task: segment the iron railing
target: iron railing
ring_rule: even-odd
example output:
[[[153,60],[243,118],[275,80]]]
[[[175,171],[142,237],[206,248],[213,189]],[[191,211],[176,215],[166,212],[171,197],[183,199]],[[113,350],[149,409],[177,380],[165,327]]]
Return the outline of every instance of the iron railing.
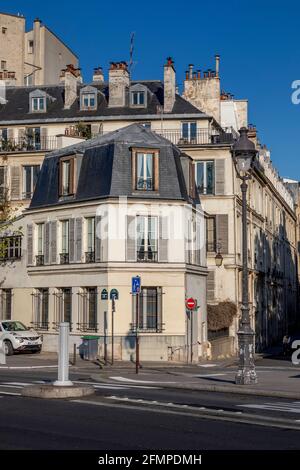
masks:
[[[43,266],[44,264],[44,255],[36,255],[36,266]]]
[[[158,252],[156,251],[146,251],[140,250],[138,251],[137,252],[137,261],[140,262],[157,262],[158,260]]]
[[[69,264],[69,253],[60,253],[60,264]]]
[[[138,325],[138,332],[143,333],[162,333],[160,332],[164,331],[164,323],[157,323],[154,325]],[[131,323],[130,326],[130,331],[135,334],[136,334],[136,323]]]
[[[58,147],[57,140],[57,136],[51,136],[47,137],[38,137],[40,138],[26,137],[16,138],[0,139],[0,152],[22,152],[37,151],[41,151],[46,150],[44,151],[56,150]]]
[[[37,330],[45,330],[45,331],[49,330],[49,322],[37,321],[33,321],[35,322],[31,322],[32,327]]]
[[[85,262],[88,263],[94,263],[95,261],[95,252],[93,251],[89,251],[91,252],[85,252]]]
[[[188,136],[184,136],[181,130],[156,130],[154,131],[174,144],[179,146],[186,145],[208,145],[225,144],[229,144],[233,143],[237,136],[237,134],[232,128],[216,130],[217,129],[204,129],[199,129],[192,135]]]
[[[77,327],[78,331],[84,332],[88,332],[92,331],[93,332],[97,332],[98,330],[98,323],[91,322],[87,323],[86,323],[80,322],[82,323],[77,323]]]

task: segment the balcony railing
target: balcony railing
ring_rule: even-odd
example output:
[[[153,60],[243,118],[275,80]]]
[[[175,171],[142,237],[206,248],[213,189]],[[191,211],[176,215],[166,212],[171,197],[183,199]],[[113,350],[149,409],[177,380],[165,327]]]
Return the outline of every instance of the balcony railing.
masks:
[[[85,252],[85,262],[88,263],[94,263],[95,261],[95,252],[93,251],[89,252]]]
[[[98,330],[98,324],[93,322],[86,323],[82,322],[81,323],[77,323],[77,329],[82,332],[97,332]]]
[[[138,251],[137,252],[137,261],[140,262],[157,262],[158,260],[158,255],[157,251],[144,251],[140,250]]]
[[[37,255],[36,258],[36,266],[43,266],[44,264],[44,255]]]
[[[47,151],[54,150],[58,148],[56,136],[50,136],[48,137],[42,137],[38,138],[24,137],[20,138],[0,139],[0,152],[20,152],[39,151],[43,151],[43,150]]]
[[[163,332],[165,328],[164,329],[165,323],[153,322],[153,324],[143,325],[138,325],[138,332],[145,333],[161,333]],[[131,332],[136,334],[137,330],[136,327],[136,323],[131,323],[130,326],[130,330]]]
[[[208,145],[225,144],[229,144],[233,143],[237,136],[237,134],[233,128],[227,128],[222,130],[210,129],[199,129],[194,133],[192,135],[186,136],[183,135],[181,130],[155,130],[155,132],[172,142],[174,144],[180,146],[184,145],[188,146],[195,145]]]
[[[60,264],[64,265],[65,264],[69,264],[69,253],[60,253]]]
[[[49,328],[49,322],[37,321],[33,322],[31,322],[32,327],[37,330],[48,330]]]

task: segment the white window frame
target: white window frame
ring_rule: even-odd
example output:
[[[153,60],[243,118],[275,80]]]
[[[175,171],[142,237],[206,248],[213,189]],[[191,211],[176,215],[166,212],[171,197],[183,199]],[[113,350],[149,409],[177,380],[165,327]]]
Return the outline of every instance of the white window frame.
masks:
[[[22,166],[23,176],[23,190],[22,195],[23,199],[28,199],[32,197],[35,188],[34,181],[34,168],[38,167],[40,171],[40,165],[24,165]],[[27,198],[26,183],[26,172],[25,168],[27,168],[29,167],[31,168],[30,175],[30,194],[32,194],[28,197]]]
[[[67,218],[66,220],[62,220],[60,221],[61,225],[61,253],[64,254],[69,254],[69,221]]]
[[[215,183],[216,185],[215,176],[215,160],[206,160],[200,161],[202,160],[194,162],[196,166],[195,171],[196,169],[195,173],[196,185],[198,189],[198,176],[197,165],[203,164],[203,192],[199,194],[206,195],[215,195]],[[211,193],[207,193],[207,164],[209,164],[210,163],[214,164],[213,165],[213,173],[214,177],[213,184],[213,192]]]
[[[43,96],[39,97],[32,97],[31,100],[31,111],[34,112],[46,111],[45,101],[45,97]],[[36,107],[35,105],[36,102]]]
[[[157,216],[152,216],[140,214],[136,216],[136,241],[135,245],[136,257],[138,261],[138,252],[141,246],[138,245],[138,241],[144,239],[144,254],[146,261],[148,258],[149,248],[148,244],[149,224],[149,219],[152,219],[154,222],[154,226],[153,237],[150,237],[150,241],[154,240],[154,247],[151,246],[152,250],[155,254],[154,255],[153,261],[156,261],[158,258],[158,241],[159,225],[158,227],[159,222]],[[142,225],[143,227],[143,233],[138,232],[139,223],[139,219],[143,219]]]
[[[146,106],[145,105],[145,91],[137,90],[132,90],[131,93],[131,106],[142,107]],[[134,98],[136,94],[137,98],[137,103],[134,102]],[[141,104],[141,96],[143,96],[143,101]]]
[[[91,253],[95,252],[95,217],[87,217],[86,220],[86,252]],[[91,228],[90,226],[91,223]]]
[[[44,255],[44,230],[45,224],[43,223],[38,223],[37,226],[37,255]]]

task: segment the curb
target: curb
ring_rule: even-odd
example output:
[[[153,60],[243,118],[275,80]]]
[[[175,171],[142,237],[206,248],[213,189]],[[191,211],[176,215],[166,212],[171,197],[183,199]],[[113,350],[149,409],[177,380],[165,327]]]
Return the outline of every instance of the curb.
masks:
[[[24,397],[36,398],[49,399],[59,399],[74,398],[83,397],[94,394],[95,392],[94,388],[90,386],[77,386],[73,385],[69,386],[42,385],[41,385],[30,385],[22,389],[21,394]]]
[[[238,395],[259,396],[285,398],[300,400],[300,392],[284,391],[269,390],[253,388],[247,388],[243,386],[237,385],[233,386],[211,385],[201,385],[193,386],[169,384],[167,386],[165,383],[155,382],[148,385],[156,386],[165,389],[170,389],[192,391],[202,391],[222,393],[229,393]],[[91,375],[91,379],[99,382],[104,383],[107,378],[103,378],[96,375]],[[132,382],[126,382],[124,379],[123,385],[132,385]],[[134,384],[137,388],[140,384],[140,386],[145,385],[145,383],[141,384],[137,382]]]

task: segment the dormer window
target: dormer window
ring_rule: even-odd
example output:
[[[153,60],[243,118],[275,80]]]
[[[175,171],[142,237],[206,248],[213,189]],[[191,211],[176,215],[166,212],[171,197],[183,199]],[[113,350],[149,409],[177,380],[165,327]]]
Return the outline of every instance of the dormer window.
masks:
[[[159,176],[158,165],[159,153],[155,150],[153,151],[149,149],[137,149],[133,151],[132,157],[133,161],[133,189],[137,191],[158,191],[159,185]]]
[[[45,98],[43,97],[35,97],[33,98],[32,99],[32,111],[44,111],[45,109]]]
[[[90,86],[86,86],[80,90],[80,109],[83,110],[96,110],[97,108],[97,96],[98,90],[94,87]]]
[[[75,179],[74,176],[75,164],[74,166],[75,161],[74,157],[64,157],[60,159],[59,168],[59,195],[61,197],[74,195],[75,191],[74,184]]]
[[[135,91],[131,93],[131,104],[134,106],[144,106],[145,100],[145,93],[141,91]]]

